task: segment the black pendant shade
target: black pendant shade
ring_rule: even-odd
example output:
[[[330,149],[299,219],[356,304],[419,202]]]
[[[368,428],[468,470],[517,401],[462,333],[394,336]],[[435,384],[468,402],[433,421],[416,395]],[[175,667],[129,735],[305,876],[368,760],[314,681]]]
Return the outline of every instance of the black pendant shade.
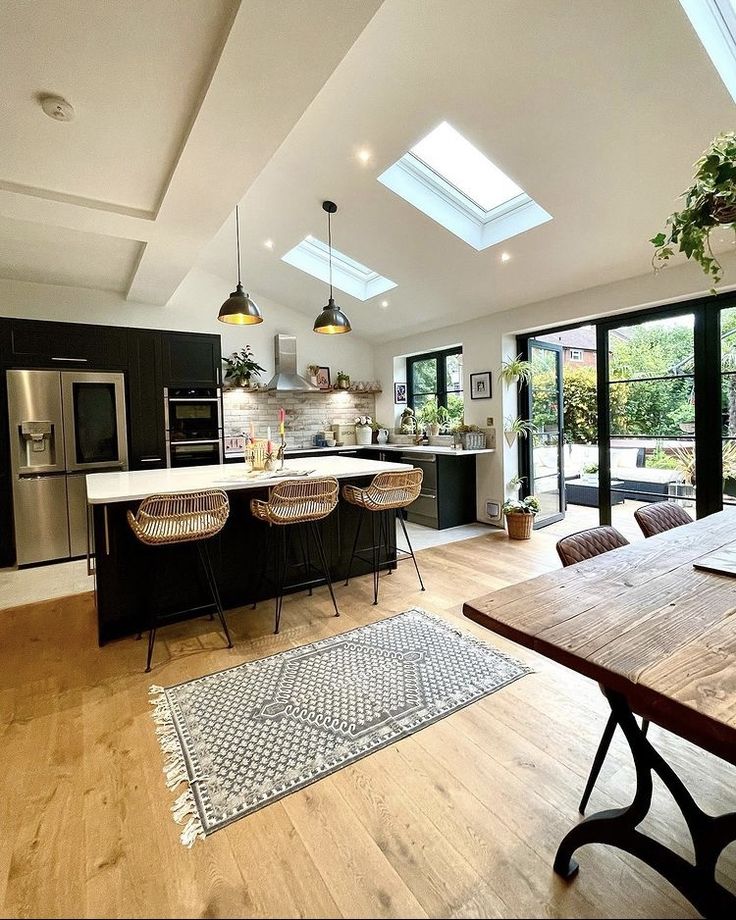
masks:
[[[351,328],[348,318],[336,304],[331,296],[328,303],[316,319],[313,328],[315,332],[327,334],[338,334],[350,332]]]
[[[351,332],[351,325],[346,315],[335,302],[333,296],[332,273],[331,215],[337,211],[337,205],[330,201],[324,201],[322,206],[328,217],[329,270],[329,284],[330,290],[328,304],[324,307],[315,321],[313,329],[314,333],[329,334],[339,334]]]
[[[220,322],[236,325],[244,325],[257,324],[263,322],[263,318],[258,306],[243,290],[242,284],[238,282],[236,289],[221,306],[218,317]]]
[[[238,272],[238,278],[236,289],[221,306],[218,316],[220,322],[235,325],[251,325],[263,322],[263,318],[260,310],[256,303],[244,292],[241,279],[240,233],[239,226],[239,209],[236,205],[236,241]]]

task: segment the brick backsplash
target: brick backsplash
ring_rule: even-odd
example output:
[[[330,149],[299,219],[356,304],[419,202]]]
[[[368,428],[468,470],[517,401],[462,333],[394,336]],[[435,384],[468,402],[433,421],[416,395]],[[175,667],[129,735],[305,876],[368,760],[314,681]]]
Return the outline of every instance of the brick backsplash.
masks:
[[[355,416],[368,415],[375,419],[375,398],[374,394],[355,391],[310,392],[294,393],[271,391],[251,391],[234,389],[223,392],[224,438],[239,437],[253,423],[257,437],[266,437],[267,426],[271,426],[273,439],[278,439],[278,408],[283,407],[286,412],[286,442],[291,447],[312,447],[316,433],[337,423],[353,426]]]

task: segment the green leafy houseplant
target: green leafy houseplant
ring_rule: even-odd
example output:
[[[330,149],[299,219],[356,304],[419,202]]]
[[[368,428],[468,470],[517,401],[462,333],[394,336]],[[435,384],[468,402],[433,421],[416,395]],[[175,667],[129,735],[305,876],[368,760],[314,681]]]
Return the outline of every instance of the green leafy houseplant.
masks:
[[[519,417],[513,418],[508,416],[504,422],[504,435],[509,446],[512,447],[517,437],[524,438],[535,431],[535,427],[531,421],[524,420]]]
[[[675,247],[689,259],[696,261],[712,282],[711,292],[715,294],[715,287],[722,279],[722,266],[711,250],[710,233],[715,226],[730,226],[733,230],[736,219],[736,133],[727,133],[717,136],[695,165],[695,172],[692,184],[681,196],[685,203],[684,208],[670,215],[666,222],[667,230],[659,233],[650,240],[656,249],[652,261],[656,270],[662,267],[675,254]]]
[[[425,403],[420,410],[417,417],[420,423],[428,426],[432,435],[435,436],[439,434],[440,428],[448,424],[450,417],[448,410],[443,406],[439,406],[435,398],[430,398]]]
[[[343,389],[349,389],[350,385],[350,377],[348,373],[338,370],[337,377],[337,384],[338,388]]]
[[[523,499],[509,499],[504,502],[502,509],[510,539],[523,540],[530,539],[534,517],[540,512],[541,506],[538,497],[531,495]]]
[[[266,370],[255,361],[250,344],[222,359],[226,370],[225,374],[226,378],[232,380],[239,386],[250,387],[252,378],[257,378]]]
[[[542,509],[538,498],[532,494],[523,499],[509,499],[504,502],[502,509],[504,515],[519,514],[536,515]]]
[[[507,385],[511,385],[517,381],[527,384],[531,381],[532,373],[532,365],[530,361],[522,360],[521,355],[517,355],[515,358],[503,360],[499,376],[499,380]]]

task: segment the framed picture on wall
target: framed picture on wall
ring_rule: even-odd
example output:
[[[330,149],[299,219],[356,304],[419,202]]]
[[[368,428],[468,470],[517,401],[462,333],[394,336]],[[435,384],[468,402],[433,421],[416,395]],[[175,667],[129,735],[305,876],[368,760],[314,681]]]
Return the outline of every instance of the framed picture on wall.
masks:
[[[470,379],[471,399],[484,399],[492,397],[492,381],[491,372],[470,373]]]
[[[407,383],[395,383],[394,388],[395,404],[407,404]]]
[[[331,384],[330,371],[329,367],[319,367],[316,377],[318,387],[323,390],[327,390],[331,388]]]

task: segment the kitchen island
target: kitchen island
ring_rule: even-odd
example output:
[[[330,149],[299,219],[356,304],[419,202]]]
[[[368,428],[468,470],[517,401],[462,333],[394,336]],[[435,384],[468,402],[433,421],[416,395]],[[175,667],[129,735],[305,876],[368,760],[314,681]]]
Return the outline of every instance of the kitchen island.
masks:
[[[250,499],[267,498],[269,487],[286,478],[311,478],[334,477],[342,484],[366,485],[379,472],[407,469],[405,464],[350,457],[319,457],[285,460],[284,469],[271,473],[247,473],[244,464],[90,474],[87,478],[87,498],[91,511],[95,551],[96,600],[99,644],[147,629],[147,604],[155,603],[163,616],[186,618],[209,611],[210,596],[192,544],[152,547],[141,546],[127,523],[127,510],[134,511],[145,496],[217,488],[227,491],[231,504],[230,517],[223,531],[210,542],[210,551],[225,609],[242,607],[273,596],[274,562],[265,551],[267,526],[250,515]],[[340,498],[336,510],[320,524],[333,582],[345,579],[359,510]],[[388,567],[395,567],[395,528],[389,527]],[[368,574],[371,565],[356,557],[352,570],[355,575]],[[370,528],[364,527],[358,547],[365,555],[370,547]]]

